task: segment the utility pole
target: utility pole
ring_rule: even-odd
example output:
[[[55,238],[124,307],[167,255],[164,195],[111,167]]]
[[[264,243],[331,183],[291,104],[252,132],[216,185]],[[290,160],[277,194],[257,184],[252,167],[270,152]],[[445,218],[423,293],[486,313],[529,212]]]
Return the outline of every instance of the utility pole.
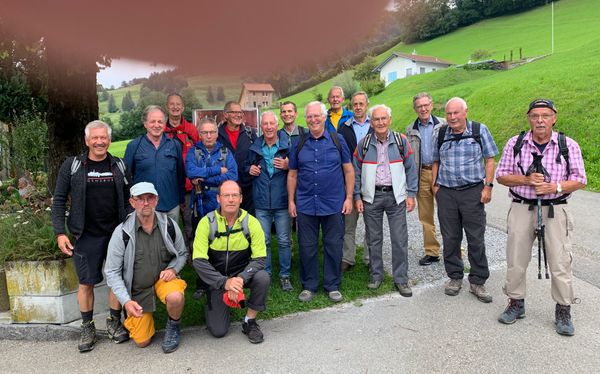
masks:
[[[551,6],[551,52],[553,55],[554,51],[554,1],[552,1]]]

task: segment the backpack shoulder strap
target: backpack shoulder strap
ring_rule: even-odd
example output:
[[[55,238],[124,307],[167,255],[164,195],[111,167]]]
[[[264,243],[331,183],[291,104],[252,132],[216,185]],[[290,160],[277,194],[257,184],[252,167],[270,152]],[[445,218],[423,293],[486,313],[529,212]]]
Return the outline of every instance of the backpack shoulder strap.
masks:
[[[340,144],[337,132],[330,132],[330,135],[340,155],[342,154],[341,144]]]
[[[402,136],[403,135],[398,132],[394,131],[392,132],[396,142],[398,149],[400,153],[400,156],[403,160],[404,158],[404,145],[403,141]]]
[[[121,158],[115,157],[116,159],[116,163],[118,168],[122,174],[124,179],[124,184],[126,185],[130,184],[129,183],[126,177],[126,167],[124,162]]]
[[[171,218],[167,216],[167,231],[170,238],[173,244],[175,243],[176,239],[176,231],[174,226],[174,222]]]
[[[526,131],[522,131],[518,136],[516,141],[513,147],[513,158],[515,158],[520,155],[523,144],[524,138],[527,132]]]
[[[218,225],[216,220],[216,216],[213,210],[212,212],[207,213],[206,216],[209,222],[209,236],[208,234],[209,246],[214,241],[218,230]]]
[[[250,244],[251,242],[251,238],[248,221],[249,221],[249,213],[246,213],[246,214],[242,220],[241,222],[242,230],[243,233],[246,239]]]
[[[372,137],[372,133],[368,133],[362,140],[362,154],[358,156],[361,156],[359,157],[364,158],[364,156],[368,150],[369,145]]]
[[[444,142],[445,134],[448,127],[447,123],[446,125],[441,126],[438,130],[437,147],[439,152],[439,149],[440,151],[442,145]]]
[[[125,249],[126,248],[129,242],[130,238],[129,234],[122,228],[122,238],[124,245]]]
[[[558,136],[559,154],[557,155],[556,162],[560,164],[560,158],[561,154],[562,156],[565,160],[566,164],[566,173],[568,178],[570,175],[570,171],[569,152],[566,141],[566,137],[564,133],[559,131]]]
[[[480,147],[483,152],[483,148],[481,140],[481,133],[480,129],[481,127],[481,123],[474,121],[472,121],[472,137],[476,140]]]
[[[224,165],[226,165],[228,153],[228,148],[225,146],[221,146],[220,151],[220,157],[222,160]]]
[[[81,161],[75,156],[72,161],[70,175],[72,176],[77,172],[81,165]]]
[[[197,147],[194,147],[194,153],[197,164],[198,162],[199,164],[202,154],[201,150]]]
[[[300,151],[306,142],[307,136],[304,132],[299,131],[299,139],[298,143],[296,147],[296,158],[298,158]]]

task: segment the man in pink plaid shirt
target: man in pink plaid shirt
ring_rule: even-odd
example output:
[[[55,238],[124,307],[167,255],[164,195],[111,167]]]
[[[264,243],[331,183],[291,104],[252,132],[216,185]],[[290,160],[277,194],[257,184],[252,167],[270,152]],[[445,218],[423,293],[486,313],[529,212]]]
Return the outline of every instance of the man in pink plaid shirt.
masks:
[[[552,100],[538,99],[531,102],[527,113],[530,129],[524,136],[514,136],[506,144],[496,172],[497,182],[510,187],[509,196],[512,202],[507,219],[508,236],[506,253],[507,261],[507,275],[503,290],[509,298],[508,306],[498,319],[501,323],[512,324],[518,319],[525,317],[526,271],[531,258],[532,248],[536,236],[538,199],[541,199],[542,216],[545,226],[545,249],[551,275],[551,294],[556,303],[555,312],[555,327],[558,334],[570,336],[574,334],[574,328],[570,313],[570,306],[576,299],[573,295],[570,243],[573,227],[573,219],[567,208],[567,200],[572,192],[585,187],[587,181],[580,146],[573,140],[565,136],[568,161],[560,151],[559,133],[552,130],[557,120],[557,110]],[[542,155],[541,162],[547,173],[536,172],[529,168],[534,159],[533,154]],[[521,137],[522,145],[520,152],[515,151],[515,145]]]

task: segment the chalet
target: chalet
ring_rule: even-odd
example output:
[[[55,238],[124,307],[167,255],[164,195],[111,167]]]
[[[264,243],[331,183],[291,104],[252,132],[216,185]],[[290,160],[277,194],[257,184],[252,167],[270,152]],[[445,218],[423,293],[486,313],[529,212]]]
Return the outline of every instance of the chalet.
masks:
[[[274,90],[271,84],[265,83],[243,83],[243,85],[239,100],[239,102],[242,108],[267,108],[271,106],[273,102],[273,96]]]
[[[380,73],[380,79],[384,81],[386,86],[396,80],[419,74],[423,74],[434,71],[445,69],[452,65],[451,62],[437,58],[437,57],[403,53],[398,52],[394,52],[372,71]]]

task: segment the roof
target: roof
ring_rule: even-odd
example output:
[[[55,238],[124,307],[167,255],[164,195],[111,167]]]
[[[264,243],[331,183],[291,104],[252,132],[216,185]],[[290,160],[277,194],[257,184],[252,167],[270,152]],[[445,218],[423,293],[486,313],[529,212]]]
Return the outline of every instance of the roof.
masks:
[[[248,91],[259,91],[274,92],[274,90],[271,84],[267,83],[243,83],[243,89],[245,89]]]
[[[438,58],[433,56],[429,56],[412,54],[396,52],[394,52],[388,57],[373,70],[373,72],[379,72],[388,62],[397,57],[406,59],[410,60],[414,62],[423,62],[449,66],[453,64],[452,62]]]

